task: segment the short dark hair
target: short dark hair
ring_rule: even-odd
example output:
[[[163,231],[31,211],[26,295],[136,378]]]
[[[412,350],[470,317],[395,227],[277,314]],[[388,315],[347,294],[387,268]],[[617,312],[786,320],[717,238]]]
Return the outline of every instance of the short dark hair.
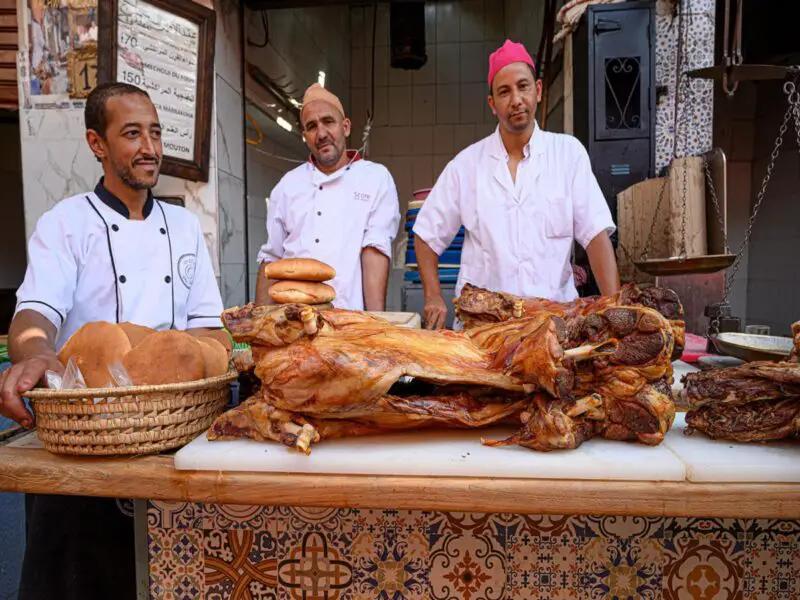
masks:
[[[536,69],[529,64],[526,63],[533,77],[534,83],[535,83],[538,78],[538,75]],[[493,97],[493,80],[489,86],[489,95]]]
[[[87,130],[93,130],[101,136],[105,136],[108,123],[106,108],[106,104],[109,99],[115,97],[130,94],[140,94],[150,99],[149,94],[144,90],[134,85],[122,82],[108,82],[97,85],[88,96],[84,110],[85,126]]]

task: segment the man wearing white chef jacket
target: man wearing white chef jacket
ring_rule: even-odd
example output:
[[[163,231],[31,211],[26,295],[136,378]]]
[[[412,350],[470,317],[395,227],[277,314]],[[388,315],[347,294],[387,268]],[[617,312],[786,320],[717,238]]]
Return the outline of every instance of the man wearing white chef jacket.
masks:
[[[543,82],[536,79],[534,62],[523,46],[509,40],[489,57],[489,105],[500,123],[494,133],[463,150],[446,166],[418,214],[414,227],[416,252],[425,294],[424,320],[427,328],[441,328],[447,313],[438,278],[438,256],[449,246],[462,224],[466,231],[456,292],[457,296],[465,283],[527,297],[540,297],[558,301],[570,301],[578,297],[570,261],[574,240],[585,248],[601,293],[607,295],[618,291],[619,279],[613,248],[609,237],[615,229],[611,213],[592,172],[588,154],[577,138],[541,131],[534,118]]]
[[[346,140],[350,133],[351,124],[338,97],[315,83],[305,92],[300,116],[304,139],[311,152],[309,161],[287,173],[273,190],[269,199],[267,222],[267,240],[257,257],[262,267],[257,282],[256,303],[270,304],[268,292],[271,281],[267,280],[262,266],[283,258],[314,258],[330,265],[336,270],[336,277],[328,283],[336,290],[335,307],[344,309],[384,311],[393,239],[397,234],[400,218],[397,190],[389,171],[382,165],[362,159],[356,151],[346,150]]]
[[[41,217],[29,242],[27,273],[17,293],[18,304],[9,332],[9,352],[14,366],[0,375],[0,413],[30,428],[35,421],[19,397],[36,385],[48,369],[64,372],[56,354],[69,336],[88,321],[131,322],[160,330],[178,329],[201,335],[221,326],[220,316],[223,306],[198,218],[185,209],[158,201],[149,190],[157,183],[162,156],[161,127],[155,108],[145,92],[129,84],[113,83],[99,85],[88,97],[85,108],[86,138],[92,152],[103,165],[104,176],[93,190],[60,201]],[[26,497],[27,519],[27,544],[19,595],[20,600],[136,598],[133,519],[121,512],[115,499],[30,495]]]

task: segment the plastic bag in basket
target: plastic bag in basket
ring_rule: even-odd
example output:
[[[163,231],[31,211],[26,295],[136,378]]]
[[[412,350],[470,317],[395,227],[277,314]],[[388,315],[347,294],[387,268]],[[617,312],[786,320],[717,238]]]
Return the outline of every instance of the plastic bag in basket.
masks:
[[[107,387],[130,387],[134,385],[126,369],[120,361],[118,361],[109,365],[108,370],[111,377],[111,381]]]
[[[87,387],[83,376],[74,358],[72,356],[68,361],[63,376],[51,370],[47,370],[45,374],[45,381],[49,389],[57,390],[86,389]]]

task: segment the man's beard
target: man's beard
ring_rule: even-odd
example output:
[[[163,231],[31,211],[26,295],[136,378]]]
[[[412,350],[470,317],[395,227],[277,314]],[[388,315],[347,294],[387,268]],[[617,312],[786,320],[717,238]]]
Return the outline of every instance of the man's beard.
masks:
[[[335,150],[335,153],[329,158],[323,158],[322,154],[318,152],[318,155],[315,155],[315,158],[318,164],[327,167],[331,167],[337,164],[341,158],[344,151],[344,146],[340,147],[336,143],[331,143],[329,146]]]
[[[510,116],[506,121],[506,125],[509,131],[516,133],[521,133],[530,127],[532,122],[532,118],[530,113],[526,113],[526,118],[523,120],[514,121]]]
[[[157,183],[159,175],[159,170],[156,171],[152,179],[144,180],[138,178],[133,175],[132,169],[128,166],[121,166],[113,165],[117,175],[123,183],[132,189],[141,190],[148,190],[153,188]]]

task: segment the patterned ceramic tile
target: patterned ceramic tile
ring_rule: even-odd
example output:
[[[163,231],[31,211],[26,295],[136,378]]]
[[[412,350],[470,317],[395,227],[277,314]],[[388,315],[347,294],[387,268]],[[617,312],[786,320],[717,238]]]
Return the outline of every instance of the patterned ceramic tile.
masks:
[[[744,563],[744,592],[747,598],[757,600],[786,600],[800,598],[800,521],[770,521],[760,520],[755,522],[751,530],[752,536],[746,543]]]
[[[498,535],[492,528],[492,515],[480,514],[453,514],[437,513],[431,523],[430,566],[430,598],[437,600],[497,600],[505,597],[506,574],[505,533]]]
[[[204,532],[204,577],[207,599],[255,600],[277,599],[277,565],[278,543],[273,533],[269,531],[240,528],[230,528],[226,530],[213,530]]]
[[[495,600],[499,599],[620,598],[715,600],[745,598],[786,600],[800,597],[800,521],[684,518],[586,517],[284,507],[206,506],[189,503],[153,503],[149,510],[150,591],[153,599],[209,599],[356,600]],[[190,526],[202,522],[203,530]]]
[[[203,504],[186,502],[175,502],[151,501],[148,505],[148,526],[167,529],[178,528],[190,528],[199,529],[203,528],[203,520],[205,513],[205,508]]]
[[[656,165],[657,171],[668,165],[674,156],[697,155],[710,149],[712,145],[713,83],[705,80],[687,79],[688,85],[681,82],[676,93],[676,74],[679,45],[681,49],[681,72],[712,65],[714,61],[714,6],[707,0],[693,0],[689,2],[682,2],[684,23],[670,16],[661,16],[656,19],[657,36],[656,51],[656,81],[658,86],[667,86],[668,94],[659,99],[656,109]],[[675,104],[676,94],[678,99],[678,111],[676,124]],[[676,131],[678,137],[677,146],[675,142]]]
[[[352,598],[354,578],[354,572],[350,551],[353,542],[352,531],[343,526],[331,531],[322,526],[330,521],[326,521],[296,529],[290,526],[280,535],[279,542],[278,581],[282,596],[294,600],[343,600]]]
[[[254,529],[258,530],[269,528],[271,524],[282,520],[282,516],[276,507],[249,505],[222,505],[210,504],[205,507],[203,522],[203,529],[210,530],[234,528],[239,529]]]
[[[665,519],[661,518],[615,516],[607,517],[597,517],[587,516],[582,520],[582,524],[578,526],[578,534],[587,538],[619,539],[624,540],[632,538],[662,538],[664,534]]]
[[[574,599],[576,591],[581,588],[581,574],[584,567],[584,551],[585,539],[569,533],[564,527],[553,536],[537,531],[526,528],[509,540],[506,552],[506,599]]]
[[[150,571],[150,596],[162,600],[191,600],[203,597],[204,583],[203,571],[202,532],[198,530],[185,528],[177,529],[150,528],[148,532],[148,540]]]
[[[596,537],[587,539],[583,549],[582,572],[580,580],[582,598],[596,599],[615,598],[622,600],[646,599],[653,600],[662,598],[662,582],[665,559],[662,541],[655,537],[630,537],[626,539],[618,537]],[[633,533],[639,533],[643,531],[637,527]]]
[[[663,582],[663,597],[667,600],[734,600],[743,598],[743,584],[744,540],[736,540],[736,532],[715,537],[713,533],[698,531],[691,534],[687,531],[682,531],[673,539],[664,539],[665,560]]]
[[[350,521],[353,533],[353,539],[350,550],[354,572],[354,597],[373,598],[383,600],[407,600],[428,598],[429,550],[428,527],[431,514],[426,512],[385,510],[361,510]]]

